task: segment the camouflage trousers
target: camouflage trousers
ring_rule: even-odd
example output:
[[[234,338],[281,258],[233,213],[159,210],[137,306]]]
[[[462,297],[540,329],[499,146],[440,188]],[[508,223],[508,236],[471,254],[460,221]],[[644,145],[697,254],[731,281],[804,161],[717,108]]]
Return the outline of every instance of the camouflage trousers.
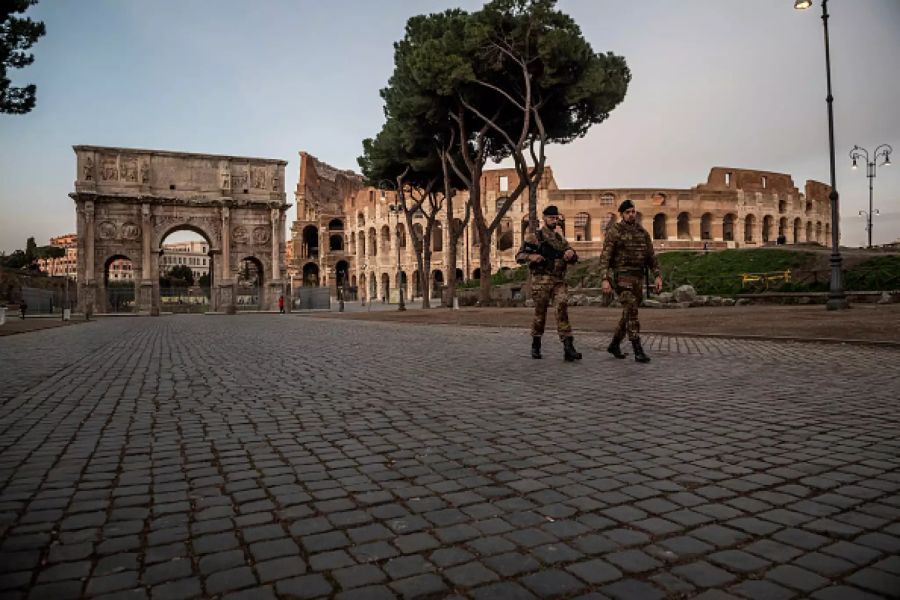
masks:
[[[622,315],[614,334],[614,339],[621,340],[627,336],[629,340],[639,339],[640,329],[638,314],[638,307],[642,301],[643,289],[641,278],[637,277],[620,276],[617,280],[615,287],[620,302],[623,308]]]
[[[572,337],[572,327],[569,321],[567,300],[568,296],[568,289],[564,280],[556,277],[545,275],[532,275],[531,290],[535,310],[531,330],[531,336],[542,336],[544,332],[548,307],[555,299],[556,305],[556,317],[558,334],[561,340]]]

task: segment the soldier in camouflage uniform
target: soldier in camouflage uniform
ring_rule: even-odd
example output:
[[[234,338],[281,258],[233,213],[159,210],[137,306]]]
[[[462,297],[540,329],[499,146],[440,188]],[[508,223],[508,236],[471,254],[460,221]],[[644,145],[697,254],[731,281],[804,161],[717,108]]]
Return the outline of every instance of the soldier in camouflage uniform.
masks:
[[[642,299],[642,282],[645,268],[651,268],[655,277],[655,287],[658,294],[662,288],[662,279],[658,261],[654,253],[651,238],[647,231],[637,224],[635,207],[631,200],[624,200],[618,209],[622,219],[609,229],[604,244],[599,266],[603,293],[609,295],[614,288],[623,307],[623,313],[607,351],[617,358],[623,359],[627,356],[620,350],[620,343],[627,334],[635,353],[635,361],[649,363],[650,359],[643,351],[639,337],[640,327],[638,316],[638,307]]]
[[[516,256],[517,262],[528,265],[531,272],[531,288],[535,311],[531,327],[532,343],[532,358],[541,359],[541,337],[544,331],[548,306],[555,298],[557,309],[557,325],[558,333],[564,347],[564,360],[569,361],[580,360],[583,356],[574,349],[571,325],[568,318],[567,303],[568,290],[565,281],[565,274],[568,264],[577,262],[577,255],[563,236],[555,230],[561,218],[557,207],[550,205],[543,210],[544,226],[534,232],[529,231],[524,237],[523,242]]]

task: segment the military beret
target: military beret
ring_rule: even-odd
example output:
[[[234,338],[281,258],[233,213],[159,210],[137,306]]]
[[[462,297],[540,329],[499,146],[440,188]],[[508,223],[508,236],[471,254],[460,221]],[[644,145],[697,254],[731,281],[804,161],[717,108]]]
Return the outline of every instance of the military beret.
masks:
[[[631,208],[635,208],[633,201],[629,199],[626,199],[619,205],[618,210],[619,213],[622,213]]]
[[[545,216],[559,216],[560,214],[557,206],[553,205],[549,205],[543,210],[542,214]]]

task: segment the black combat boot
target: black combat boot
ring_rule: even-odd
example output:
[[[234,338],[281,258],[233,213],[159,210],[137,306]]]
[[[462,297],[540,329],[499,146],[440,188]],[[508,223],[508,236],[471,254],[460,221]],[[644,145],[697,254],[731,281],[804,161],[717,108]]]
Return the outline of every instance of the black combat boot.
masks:
[[[541,350],[541,336],[533,336],[532,342],[531,355],[532,359],[542,359]]]
[[[623,353],[620,346],[621,338],[614,337],[611,342],[607,349],[608,352],[618,359],[625,359],[627,356],[627,354]]]
[[[573,337],[568,337],[563,340],[564,350],[564,357],[565,361],[582,360],[582,354],[576,351],[573,341]]]
[[[644,352],[641,343],[640,339],[635,339],[631,341],[634,350],[635,358],[635,362],[647,363],[651,360]]]

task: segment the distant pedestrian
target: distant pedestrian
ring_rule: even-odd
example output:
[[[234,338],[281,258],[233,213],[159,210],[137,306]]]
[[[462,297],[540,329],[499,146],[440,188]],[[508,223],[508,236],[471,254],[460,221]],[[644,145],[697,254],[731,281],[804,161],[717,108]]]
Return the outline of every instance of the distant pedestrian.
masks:
[[[284,314],[285,312],[285,300],[284,295],[280,295],[278,301],[279,310],[280,314]]]
[[[21,314],[21,318],[23,321],[26,317],[26,314],[28,306],[25,300],[24,299],[20,302],[19,306]]]

